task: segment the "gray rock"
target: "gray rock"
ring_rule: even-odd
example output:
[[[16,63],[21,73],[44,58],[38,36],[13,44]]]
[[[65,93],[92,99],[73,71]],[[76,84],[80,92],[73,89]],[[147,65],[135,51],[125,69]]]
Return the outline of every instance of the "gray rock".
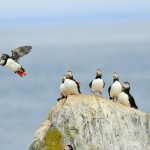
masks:
[[[70,96],[66,99],[60,100],[52,110],[49,114],[47,119],[36,132],[33,142],[28,150],[61,150],[62,146],[70,144],[77,150],[150,150],[150,114],[146,114],[140,111],[111,101],[106,99],[95,96],[75,95],[74,96]],[[57,138],[62,141],[57,143]],[[61,146],[59,145],[61,142]]]

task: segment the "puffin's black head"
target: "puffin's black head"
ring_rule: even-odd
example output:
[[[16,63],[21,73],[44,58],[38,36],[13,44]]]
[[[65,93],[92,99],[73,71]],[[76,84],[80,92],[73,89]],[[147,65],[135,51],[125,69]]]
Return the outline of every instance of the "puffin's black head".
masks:
[[[128,90],[130,90],[130,83],[126,82],[125,81],[122,85],[122,87],[123,91]]]
[[[6,54],[4,54],[1,56],[1,60],[8,60],[6,59],[10,58],[10,56]]]
[[[119,76],[117,72],[116,72],[114,73],[113,74],[113,79],[115,80],[119,80]]]
[[[66,145],[68,146],[65,146],[64,150],[73,150],[73,147],[70,145]]]
[[[96,76],[98,76],[102,77],[102,71],[99,69],[97,69],[96,72]]]
[[[67,73],[66,78],[69,79],[73,79],[73,75],[72,71],[67,71]]]
[[[6,54],[3,54],[1,57],[0,61],[0,65],[2,65],[2,66],[6,63],[8,58],[10,58],[10,56]]]

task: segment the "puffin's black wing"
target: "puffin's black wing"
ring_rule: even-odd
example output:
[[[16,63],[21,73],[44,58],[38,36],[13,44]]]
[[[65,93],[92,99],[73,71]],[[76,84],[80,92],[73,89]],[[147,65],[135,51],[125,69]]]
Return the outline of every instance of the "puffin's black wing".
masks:
[[[103,89],[105,86],[105,82],[103,80],[104,86],[103,84]]]
[[[80,88],[80,86],[78,82],[74,79],[71,80],[75,81],[76,85],[77,83],[78,92],[81,93]]]
[[[131,97],[133,96],[129,94],[129,98],[130,104],[132,108],[138,109],[138,108],[133,97]]]
[[[92,86],[92,82],[93,82],[92,80],[89,84],[90,89]]]
[[[16,61],[17,61],[21,58],[19,57],[22,57],[26,55],[31,51],[32,47],[30,46],[24,46],[22,47],[17,48],[13,50],[12,51],[12,59]]]
[[[108,89],[108,93],[111,100],[110,94],[111,87],[111,85]]]

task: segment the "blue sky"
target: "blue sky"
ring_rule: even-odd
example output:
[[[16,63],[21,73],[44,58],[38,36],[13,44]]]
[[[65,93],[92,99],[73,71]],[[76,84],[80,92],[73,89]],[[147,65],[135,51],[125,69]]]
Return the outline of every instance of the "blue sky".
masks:
[[[24,1],[16,0],[5,0],[1,1],[0,10],[0,18],[1,26],[16,24],[16,25],[23,24],[52,23],[56,23],[81,22],[91,21],[112,20],[146,20],[150,20],[150,11],[149,7],[150,5],[150,1],[148,0],[120,0],[102,0],[84,0],[80,1],[74,0],[54,0],[56,1],[46,0],[41,1],[33,0],[28,0]]]

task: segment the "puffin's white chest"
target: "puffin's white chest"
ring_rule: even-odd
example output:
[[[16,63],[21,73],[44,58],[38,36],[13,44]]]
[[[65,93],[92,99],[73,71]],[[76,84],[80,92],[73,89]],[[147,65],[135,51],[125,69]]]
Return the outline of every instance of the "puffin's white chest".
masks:
[[[127,106],[130,106],[129,97],[125,92],[121,92],[118,97],[118,103],[120,103]]]
[[[9,69],[14,72],[18,71],[19,69],[20,71],[21,65],[10,58],[7,60],[7,64],[6,62],[5,67]]]
[[[90,88],[92,88],[92,92],[100,92],[98,91],[102,92],[104,84],[104,83],[102,79],[94,79],[92,83],[92,87]]]
[[[113,98],[118,97],[118,96],[121,92],[122,91],[122,87],[120,83],[117,81],[115,81],[112,85],[110,91],[110,96]]]
[[[66,98],[69,94],[66,87],[65,86],[63,82],[60,86],[60,90],[62,94],[63,94]]]
[[[78,94],[79,94],[77,86],[77,84],[75,83],[76,82],[70,79],[66,79],[64,83],[64,87],[65,85],[67,92],[68,90],[69,95],[70,95],[73,94],[71,95]]]

